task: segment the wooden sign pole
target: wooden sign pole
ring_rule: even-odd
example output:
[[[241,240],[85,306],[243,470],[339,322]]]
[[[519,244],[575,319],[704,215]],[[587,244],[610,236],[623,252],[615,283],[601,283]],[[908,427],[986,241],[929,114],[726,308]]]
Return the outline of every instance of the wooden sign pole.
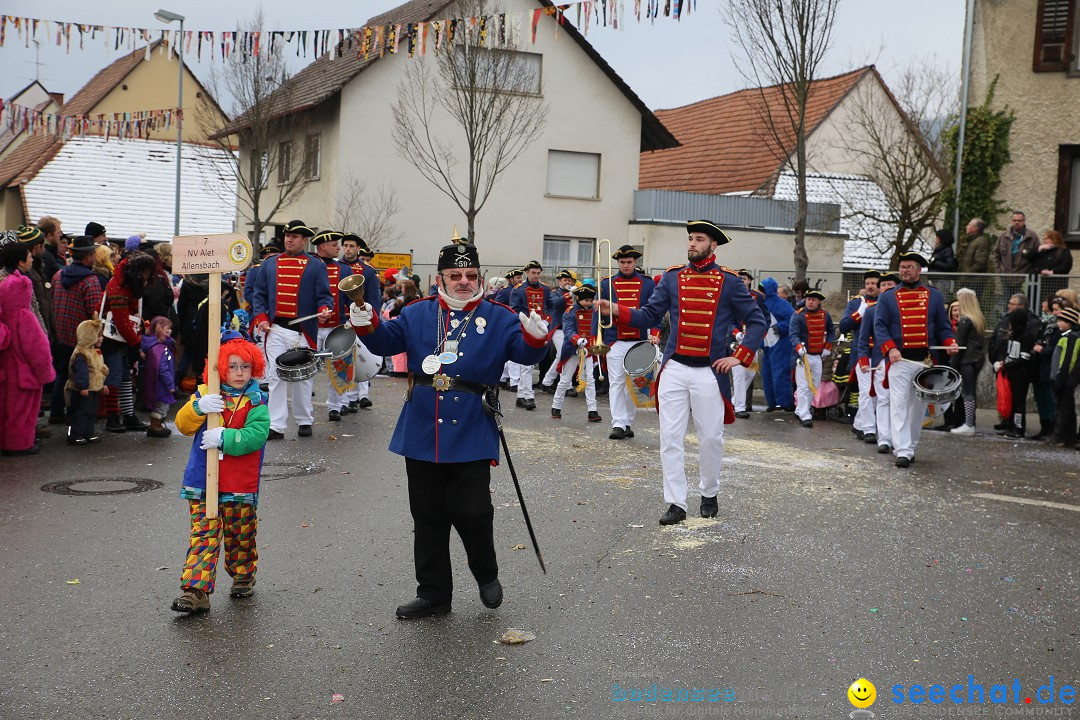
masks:
[[[219,356],[221,333],[221,273],[209,273],[208,322],[207,388],[209,394],[220,394]],[[206,511],[205,515],[208,520],[218,518],[219,476],[219,448],[211,448],[207,451],[206,466],[206,495],[205,499]],[[218,413],[208,413],[206,421],[206,430],[222,426],[222,416]]]

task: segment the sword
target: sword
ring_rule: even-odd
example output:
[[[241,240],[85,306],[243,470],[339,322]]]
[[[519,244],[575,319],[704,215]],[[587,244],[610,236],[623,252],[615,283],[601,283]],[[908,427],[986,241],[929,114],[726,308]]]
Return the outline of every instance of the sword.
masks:
[[[531,522],[523,496],[517,475],[512,462],[504,432],[501,425],[501,413],[497,404],[493,406],[489,406],[496,423],[504,453],[506,457],[507,465],[514,483],[519,502],[535,553],[544,574],[546,574],[546,568]]]

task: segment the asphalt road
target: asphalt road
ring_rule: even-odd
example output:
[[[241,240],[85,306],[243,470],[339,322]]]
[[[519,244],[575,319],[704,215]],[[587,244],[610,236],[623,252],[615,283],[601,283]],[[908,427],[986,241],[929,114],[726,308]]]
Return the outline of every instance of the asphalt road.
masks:
[[[1054,676],[1055,692],[1080,681],[1080,595],[1077,588],[1080,452],[983,435],[965,439],[926,431],[913,468],[900,470],[836,422],[803,429],[789,413],[759,413],[728,428],[719,517],[662,529],[656,520],[663,511],[656,416],[639,414],[633,441],[610,442],[607,423],[587,424],[583,399],[568,400],[561,423],[548,418],[548,396],[540,395],[538,412],[510,409],[506,430],[549,572],[541,575],[505,465],[493,470],[496,538],[507,602],[495,611],[482,607],[456,537],[452,541],[457,590],[452,615],[410,622],[395,620],[394,607],[415,594],[403,460],[385,450],[400,406],[401,381],[377,378],[373,388],[374,407],[337,423],[318,422],[311,439],[288,438],[268,445],[260,513],[258,586],[254,598],[237,601],[217,592],[209,613],[188,618],[169,611],[187,546],[186,504],[176,494],[191,441],[110,435],[101,445],[75,448],[54,437],[37,457],[0,459],[0,604],[0,719],[44,718],[406,718],[843,717],[852,712],[847,686],[861,676],[877,685],[876,717],[906,718],[945,712],[1004,711],[1002,706],[895,704],[893,686],[965,684],[995,685],[1021,681],[1020,702],[1007,708],[1070,711],[1073,705],[1039,705],[1035,690]],[[705,703],[618,700],[652,688],[704,689]],[[498,642],[508,628],[530,631],[537,639],[518,646]],[[696,461],[696,439],[689,437],[689,458]]]

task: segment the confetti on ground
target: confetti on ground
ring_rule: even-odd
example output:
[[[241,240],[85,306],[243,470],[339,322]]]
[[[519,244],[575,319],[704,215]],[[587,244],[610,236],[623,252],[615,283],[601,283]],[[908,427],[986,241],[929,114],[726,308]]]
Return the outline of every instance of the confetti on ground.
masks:
[[[511,549],[516,551],[525,550],[526,548],[527,547],[523,544],[516,544],[511,547]]]
[[[536,635],[530,631],[513,628],[509,628],[500,638],[500,642],[510,645],[523,644],[536,639]]]
[[[334,435],[332,434],[328,436],[328,439],[331,441],[336,441],[337,439],[338,438]]]
[[[77,578],[75,578],[70,580],[66,581],[68,585],[74,585],[81,584],[81,581]]]
[[[331,703],[335,704],[338,703],[342,703],[344,700],[344,695],[339,693],[334,693],[331,699]]]
[[[637,524],[629,524],[628,527],[633,528],[643,528],[644,526],[645,525]]]

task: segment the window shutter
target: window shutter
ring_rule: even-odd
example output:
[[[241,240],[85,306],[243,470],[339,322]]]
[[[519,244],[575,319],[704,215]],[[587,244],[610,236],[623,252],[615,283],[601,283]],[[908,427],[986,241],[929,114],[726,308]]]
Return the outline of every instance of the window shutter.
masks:
[[[1074,15],[1073,9],[1075,0],[1038,0],[1038,6],[1034,54],[1033,71],[1038,72],[1060,71],[1067,70],[1072,58],[1072,46]]]

